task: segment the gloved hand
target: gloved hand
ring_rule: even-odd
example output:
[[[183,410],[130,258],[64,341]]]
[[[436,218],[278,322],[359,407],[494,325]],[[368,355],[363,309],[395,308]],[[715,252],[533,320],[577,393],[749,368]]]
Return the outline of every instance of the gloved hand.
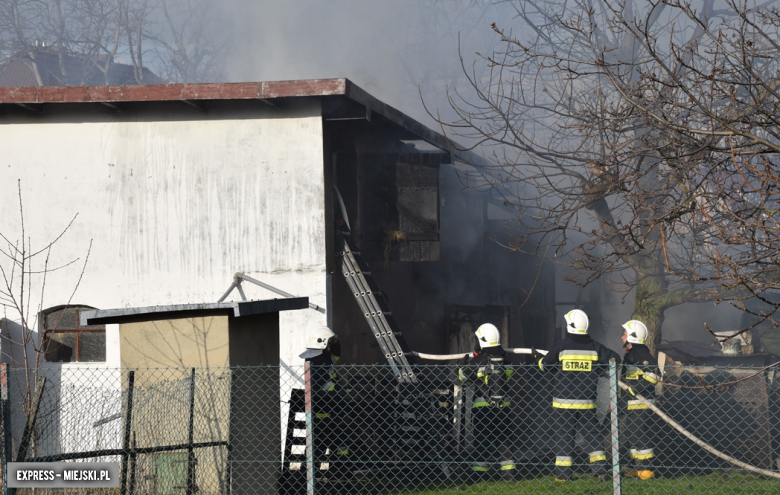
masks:
[[[631,386],[627,390],[629,394],[633,397],[636,397],[637,394],[636,393]]]
[[[545,356],[543,356],[534,348],[531,349],[532,353],[532,356],[535,363],[537,362]]]

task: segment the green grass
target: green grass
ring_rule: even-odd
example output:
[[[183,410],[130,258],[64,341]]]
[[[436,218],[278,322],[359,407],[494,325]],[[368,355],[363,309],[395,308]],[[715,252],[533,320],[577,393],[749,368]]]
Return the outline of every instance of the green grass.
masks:
[[[459,484],[455,482],[442,482],[435,487],[382,490],[377,488],[357,490],[361,493],[371,493],[379,495],[442,495],[455,493],[460,494],[498,495],[529,494],[535,495],[558,494],[585,495],[608,494],[612,493],[612,482],[599,482],[589,476],[579,478],[563,483],[555,482],[552,476],[520,481],[483,482],[472,484]],[[661,495],[721,495],[742,494],[777,495],[780,491],[780,480],[763,478],[744,474],[714,474],[703,476],[682,476],[671,478],[660,478],[644,481],[633,479],[624,479],[622,485],[622,493],[626,495],[642,494]]]

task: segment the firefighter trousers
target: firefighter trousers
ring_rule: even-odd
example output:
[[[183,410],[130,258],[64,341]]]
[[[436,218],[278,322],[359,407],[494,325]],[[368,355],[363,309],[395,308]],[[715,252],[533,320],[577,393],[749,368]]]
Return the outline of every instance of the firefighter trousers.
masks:
[[[553,418],[556,430],[556,449],[555,474],[558,479],[569,479],[572,474],[574,444],[578,427],[583,434],[588,452],[589,461],[594,474],[606,474],[606,455],[595,409],[563,409],[553,408]]]
[[[647,409],[629,409],[625,417],[625,435],[627,446],[629,450],[634,467],[638,469],[648,469],[652,468],[653,460],[655,455],[651,437],[654,425],[655,416],[651,410]]]
[[[316,475],[341,478],[346,477],[349,473],[348,457],[350,453],[342,422],[331,413],[320,413],[313,414],[313,447],[315,464],[320,472]],[[323,470],[327,462],[327,476]]]
[[[509,437],[510,431],[510,411],[508,407],[501,407],[495,405],[472,408],[472,420],[474,427],[474,440],[475,446],[474,453],[475,459],[471,466],[474,473],[485,473],[499,471],[505,477],[512,477],[516,466],[510,449],[511,441]]]

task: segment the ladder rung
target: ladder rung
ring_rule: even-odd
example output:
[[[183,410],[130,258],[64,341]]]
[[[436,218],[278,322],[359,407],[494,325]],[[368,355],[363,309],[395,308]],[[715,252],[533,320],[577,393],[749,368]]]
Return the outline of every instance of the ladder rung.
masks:
[[[347,277],[354,277],[361,274],[365,276],[371,276],[371,272],[367,271],[362,271],[362,273],[360,270],[356,271],[344,272],[344,276]]]
[[[360,251],[343,237],[337,236],[336,241],[336,255],[340,257],[340,268],[374,335],[386,359],[394,359],[398,366],[398,380],[403,383],[416,383],[417,379],[411,369],[407,356],[414,356],[404,352],[403,339],[401,332],[392,330],[396,326],[392,319],[392,312],[383,310],[387,303],[383,300],[379,300],[374,296],[382,296],[383,292],[370,288],[374,284],[370,279],[372,273],[368,270],[363,270],[364,265],[356,260],[356,256],[360,256]]]
[[[358,292],[354,293],[355,297],[366,297],[379,295],[383,294],[379,291],[361,291],[363,292]]]

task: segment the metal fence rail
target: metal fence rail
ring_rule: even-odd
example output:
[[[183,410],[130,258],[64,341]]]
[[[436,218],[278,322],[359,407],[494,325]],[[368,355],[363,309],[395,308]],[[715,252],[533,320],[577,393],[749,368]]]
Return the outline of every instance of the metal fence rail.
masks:
[[[518,364],[500,369],[503,390],[488,397],[480,381],[493,371],[448,365],[415,366],[416,383],[399,382],[391,366],[337,366],[338,377],[331,377],[331,369],[263,367],[156,369],[74,368],[2,371],[8,398],[2,406],[4,461],[109,461],[122,463],[121,488],[112,491],[121,494],[368,493],[380,494],[509,493],[705,493],[709,494],[780,493],[780,388],[774,369],[667,367],[661,381],[645,391],[645,402],[622,391],[620,365],[593,370],[592,405],[581,388],[565,390],[556,372],[543,373],[536,365]],[[641,472],[652,472],[653,478],[639,479]]]

